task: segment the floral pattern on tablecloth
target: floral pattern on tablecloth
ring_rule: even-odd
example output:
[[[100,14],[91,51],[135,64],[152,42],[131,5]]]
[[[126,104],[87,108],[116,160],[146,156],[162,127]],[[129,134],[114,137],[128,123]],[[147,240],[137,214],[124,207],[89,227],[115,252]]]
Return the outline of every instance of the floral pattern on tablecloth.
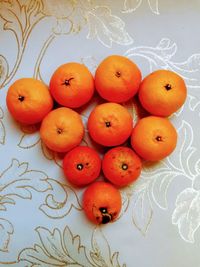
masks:
[[[0,266],[40,266],[131,267],[136,265],[144,267],[174,266],[178,267],[196,266],[200,261],[198,250],[200,242],[200,156],[199,152],[200,86],[200,51],[197,43],[195,47],[192,42],[187,51],[181,49],[185,36],[171,28],[163,27],[153,35],[148,35],[144,42],[141,32],[147,33],[148,26],[163,24],[171,15],[171,20],[175,19],[174,12],[181,21],[180,31],[190,23],[195,35],[199,35],[198,25],[194,28],[196,12],[200,12],[200,6],[195,0],[188,3],[156,0],[121,0],[117,1],[77,0],[54,0],[1,0],[0,5],[0,36],[1,40],[0,57],[0,154],[1,158],[0,171]],[[62,170],[63,155],[50,150],[41,142],[39,134],[39,125],[24,126],[17,123],[12,119],[6,107],[6,93],[10,84],[19,77],[33,77],[41,80],[48,84],[51,75],[57,66],[68,61],[77,61],[85,64],[93,74],[100,61],[109,54],[121,54],[135,61],[142,70],[143,77],[156,69],[168,69],[179,73],[185,80],[188,90],[187,101],[181,109],[169,118],[178,130],[178,143],[175,152],[163,161],[154,164],[144,163],[142,174],[137,182],[121,190],[123,205],[120,216],[115,223],[104,226],[95,226],[88,222],[84,216],[81,204],[83,189],[72,188],[65,179]],[[81,112],[86,131],[82,144],[93,146],[87,131],[87,118],[90,110],[103,100],[96,96]],[[135,98],[123,104],[133,116],[134,123],[145,114]],[[140,28],[135,19],[142,16],[143,20]],[[104,151],[103,147],[95,146],[101,155]],[[157,252],[160,247],[166,252],[159,256]],[[185,20],[185,10],[189,12],[190,20]],[[149,259],[149,249],[154,255]],[[178,251],[183,251],[182,256]]]

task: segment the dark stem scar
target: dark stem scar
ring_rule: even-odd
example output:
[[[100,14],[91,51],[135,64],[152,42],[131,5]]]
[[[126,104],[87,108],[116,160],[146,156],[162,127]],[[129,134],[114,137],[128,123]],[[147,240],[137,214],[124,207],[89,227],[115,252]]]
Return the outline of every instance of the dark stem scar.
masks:
[[[78,163],[76,167],[78,170],[82,170],[84,166],[82,166],[84,165],[80,163],[79,164]]]
[[[161,136],[156,136],[155,140],[156,138],[156,141],[161,142],[159,141],[163,141]]]
[[[115,76],[119,78],[120,76],[121,78],[121,72],[120,71],[116,71]]]
[[[121,167],[123,170],[127,170],[128,169],[128,165],[125,163],[123,163]]]
[[[65,80],[61,85],[69,86],[70,85],[70,81],[74,79],[75,78],[71,78],[69,79],[65,79]]]
[[[167,84],[164,86],[167,91],[172,89],[172,86],[169,84]]]
[[[109,223],[112,219],[112,215],[108,213],[107,208],[103,207],[98,209],[100,210],[100,211],[102,215],[102,219],[101,223],[104,224]]]
[[[19,101],[22,102],[24,101],[25,97],[21,95],[19,95],[18,98]]]
[[[64,131],[60,128],[57,128],[57,133],[60,134]]]
[[[111,127],[111,123],[108,121],[105,122],[106,127]]]

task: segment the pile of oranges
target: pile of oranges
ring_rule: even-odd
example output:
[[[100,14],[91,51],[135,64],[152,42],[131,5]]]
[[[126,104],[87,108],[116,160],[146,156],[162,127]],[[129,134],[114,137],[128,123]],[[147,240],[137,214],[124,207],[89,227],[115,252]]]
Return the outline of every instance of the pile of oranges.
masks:
[[[142,160],[158,161],[170,155],[176,147],[177,139],[177,131],[167,117],[177,111],[185,103],[187,91],[184,81],[178,74],[168,70],[158,70],[151,73],[142,80],[141,71],[134,62],[125,57],[117,55],[113,55],[104,59],[96,69],[94,78],[87,67],[78,63],[66,63],[57,68],[50,79],[49,88],[41,81],[31,78],[23,78],[16,81],[9,88],[7,94],[7,107],[14,119],[23,124],[32,124],[41,123],[40,130],[41,139],[51,150],[64,153],[63,170],[68,181],[75,186],[82,187],[89,185],[83,195],[83,208],[88,218],[94,223],[103,224],[113,221],[118,217],[122,203],[119,188],[134,182],[140,175],[142,168]],[[80,145],[85,133],[83,122],[77,109],[88,103],[93,97],[95,90],[105,101],[94,108],[89,115],[87,127],[91,139],[100,145],[108,148],[102,159],[94,148]],[[132,99],[136,94],[141,104],[149,114],[133,125],[133,117],[121,103]],[[107,181],[95,181],[100,176],[101,170]],[[59,108],[54,108],[54,102],[58,104]]]

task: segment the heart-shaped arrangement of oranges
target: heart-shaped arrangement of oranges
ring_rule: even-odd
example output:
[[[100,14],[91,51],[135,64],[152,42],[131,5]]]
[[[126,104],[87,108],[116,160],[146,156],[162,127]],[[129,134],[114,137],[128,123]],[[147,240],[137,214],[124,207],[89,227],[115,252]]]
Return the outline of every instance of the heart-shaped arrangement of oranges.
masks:
[[[151,73],[142,80],[141,71],[135,63],[127,58],[119,55],[111,55],[103,60],[97,68],[94,77],[85,65],[73,62],[64,64],[58,67],[53,74],[48,87],[41,81],[31,78],[23,78],[15,81],[8,90],[6,99],[8,109],[13,117],[22,124],[30,124],[41,123],[40,130],[41,139],[51,150],[64,153],[63,170],[67,180],[75,186],[82,187],[87,186],[82,198],[83,208],[88,218],[96,224],[107,223],[116,219],[120,213],[122,202],[119,188],[131,184],[140,176],[143,160],[150,161],[159,161],[171,154],[175,149],[177,141],[177,131],[168,118],[184,104],[188,92],[184,81],[177,73],[167,70],[158,70]],[[81,117],[77,109],[88,103],[93,97],[95,90],[105,100],[103,104],[99,104],[90,112],[87,125],[88,132],[93,142],[108,148],[102,159],[94,148],[80,145],[85,131]],[[148,115],[142,118],[134,125],[132,114],[121,104],[136,96]],[[96,181],[102,172],[106,181]],[[53,108],[54,101],[58,104],[59,108]]]

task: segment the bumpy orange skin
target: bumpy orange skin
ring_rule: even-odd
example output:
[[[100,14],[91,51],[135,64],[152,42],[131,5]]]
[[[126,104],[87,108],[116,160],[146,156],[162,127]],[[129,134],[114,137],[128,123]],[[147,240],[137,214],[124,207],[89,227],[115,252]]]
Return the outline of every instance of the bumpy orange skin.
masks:
[[[133,119],[131,115],[126,108],[119,104],[115,103],[105,103],[97,106],[92,110],[88,119],[88,127],[89,133],[92,139],[96,142],[104,146],[115,146],[119,145],[123,143],[128,139],[131,134],[133,125]]]
[[[94,91],[94,80],[92,75],[86,66],[82,64],[71,62],[73,63],[67,63],[62,65],[56,69],[51,78],[50,83],[50,91],[53,97],[60,105],[71,108],[77,108],[85,104],[92,98]]]
[[[122,202],[121,197],[119,190],[109,183],[104,182],[100,181],[97,181],[88,186],[83,195],[83,208],[88,219],[92,222],[96,224],[103,224],[114,221],[118,216],[120,212],[122,206]]]
[[[111,102],[121,103],[128,100],[134,96],[138,91],[141,80],[141,73],[139,69],[135,63],[127,58],[123,56],[117,55],[111,55],[104,59],[99,65],[96,71],[95,76],[95,86],[97,90],[101,97]]]
[[[127,186],[128,185],[136,180],[139,176],[141,172],[142,164],[140,157],[130,148],[120,146],[122,147],[116,147],[109,150],[104,156],[102,162],[102,169],[105,176],[110,182],[119,187]]]
[[[14,119],[23,124],[33,124],[38,123],[50,112],[53,107],[53,100],[51,96],[47,86],[42,82],[38,80],[31,78],[22,78],[17,80],[10,86],[8,90],[6,99],[7,107]]]
[[[46,145],[50,149],[57,152],[66,152],[72,149],[80,144],[82,140],[84,133],[84,126],[81,118],[79,114],[73,110],[65,107],[61,107],[50,112],[43,120],[41,124],[40,131],[40,135],[42,140]]]
[[[81,187],[86,185],[92,182],[99,176],[101,169],[101,160],[99,154],[92,148],[85,146],[78,146],[67,153],[64,158],[63,163],[63,167],[64,173],[68,181],[74,185]]]
[[[174,72],[167,70],[158,70],[145,77],[140,86],[139,91],[139,99],[142,105],[150,114],[160,116],[166,117],[177,111],[184,103],[186,99],[187,95],[187,89],[184,80],[179,75]]]
[[[176,130],[170,121],[166,118],[154,116],[150,116],[140,119],[133,129],[131,140],[131,144],[133,148],[139,156],[140,155],[143,159],[150,161],[158,161],[163,159],[169,155],[173,152],[176,146],[177,142],[177,134]]]

